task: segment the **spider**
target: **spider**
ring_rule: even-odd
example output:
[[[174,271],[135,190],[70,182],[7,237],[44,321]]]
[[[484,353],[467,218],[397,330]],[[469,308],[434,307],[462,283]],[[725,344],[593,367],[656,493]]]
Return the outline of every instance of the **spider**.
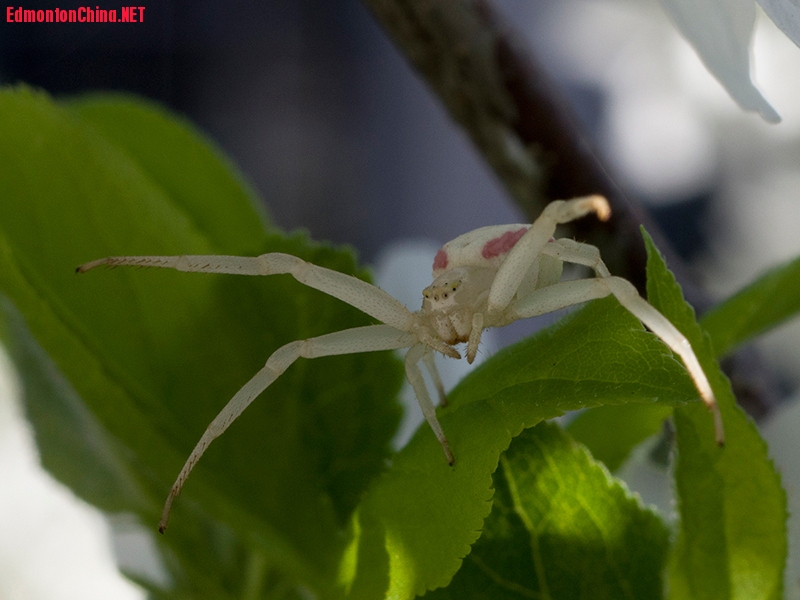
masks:
[[[164,533],[173,501],[210,443],[224,432],[246,407],[297,359],[406,348],[405,371],[425,417],[441,445],[448,463],[452,466],[455,459],[438,419],[419,365],[425,364],[443,406],[446,401],[441,379],[435,366],[433,351],[460,360],[455,344],[466,343],[466,358],[471,364],[475,359],[483,331],[595,299],[612,295],[682,359],[705,405],[712,412],[717,444],[725,443],[722,422],[713,391],[687,339],[660,312],[642,298],[630,282],[610,274],[596,247],[567,239],[554,239],[555,227],[593,213],[602,221],[610,217],[609,203],[602,196],[594,195],[566,201],[552,201],[533,224],[486,226],[467,233],[445,244],[434,257],[432,284],[423,290],[422,309],[413,313],[385,291],[366,282],[283,253],[270,253],[255,257],[189,255],[108,257],[83,264],[75,270],[80,274],[101,265],[174,268],[180,271],[250,275],[290,274],[301,283],[336,297],[383,323],[354,328],[286,344],[271,354],[265,365],[233,397],[209,425],[179,473],[164,506],[158,530]],[[560,282],[564,261],[589,267],[596,273],[594,278]]]

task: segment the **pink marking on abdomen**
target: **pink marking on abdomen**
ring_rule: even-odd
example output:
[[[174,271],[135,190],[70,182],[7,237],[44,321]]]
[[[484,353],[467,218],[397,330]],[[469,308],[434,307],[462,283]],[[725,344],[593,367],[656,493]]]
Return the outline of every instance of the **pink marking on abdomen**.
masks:
[[[501,236],[490,240],[486,242],[482,249],[482,256],[486,259],[490,259],[504,254],[510,251],[513,247],[527,231],[527,228],[522,228],[516,231],[508,231]]]
[[[433,270],[442,270],[447,268],[448,262],[448,256],[445,250],[443,248],[438,250],[433,263]]]

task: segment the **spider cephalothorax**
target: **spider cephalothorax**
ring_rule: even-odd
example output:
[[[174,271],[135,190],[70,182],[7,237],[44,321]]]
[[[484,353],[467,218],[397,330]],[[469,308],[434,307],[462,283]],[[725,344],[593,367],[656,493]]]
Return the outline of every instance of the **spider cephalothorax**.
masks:
[[[262,369],[239,390],[207,428],[182,469],[167,499],[159,528],[164,531],[172,504],[192,469],[212,441],[224,432],[255,398],[300,357],[310,358],[342,354],[408,348],[404,368],[425,416],[451,465],[455,459],[437,417],[419,366],[421,360],[430,373],[441,402],[445,402],[444,390],[433,360],[433,350],[454,358],[462,358],[454,345],[466,342],[468,362],[475,358],[483,331],[612,294],[682,359],[704,403],[713,413],[717,443],[724,443],[722,422],[711,387],[687,339],[660,313],[640,296],[629,281],[610,275],[596,247],[566,239],[552,239],[557,225],[594,213],[603,221],[611,215],[608,203],[602,196],[590,196],[569,201],[552,201],[534,223],[483,227],[465,234],[445,244],[436,255],[433,266],[433,283],[423,291],[422,309],[412,313],[388,293],[359,279],[277,252],[254,257],[214,256],[131,256],[100,259],[77,267],[81,273],[100,265],[128,265],[172,268],[183,271],[253,275],[290,274],[302,283],[342,300],[384,323],[342,331],[290,343],[273,352]],[[560,282],[563,262],[588,266],[596,273],[594,278]]]
[[[417,313],[419,320],[428,323],[431,329],[445,344],[452,345],[468,341],[473,326],[472,321],[475,313],[484,311],[488,297],[487,284],[491,284],[494,272],[488,269],[475,267],[458,267],[440,274],[430,286],[423,291],[422,309]]]

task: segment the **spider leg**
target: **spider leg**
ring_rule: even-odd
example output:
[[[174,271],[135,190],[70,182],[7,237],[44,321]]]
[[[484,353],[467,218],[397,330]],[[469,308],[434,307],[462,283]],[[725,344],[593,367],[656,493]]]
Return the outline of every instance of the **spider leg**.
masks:
[[[543,249],[543,253],[565,261],[588,266],[594,270],[598,279],[580,281],[598,281],[604,283],[608,289],[628,311],[632,313],[682,359],[704,403],[713,415],[716,441],[720,445],[724,445],[724,431],[720,413],[714,394],[706,376],[688,340],[671,322],[654,307],[641,297],[634,286],[626,280],[618,277],[611,276],[596,247],[566,239],[560,239]]]
[[[656,335],[674,352],[679,355],[687,369],[699,393],[702,400],[713,416],[715,432],[715,438],[718,445],[724,445],[724,430],[720,412],[711,386],[688,340],[668,319],[639,295],[635,287],[625,279],[614,277],[603,278],[608,285],[611,291],[623,306],[633,314]]]
[[[450,449],[449,444],[435,414],[435,410],[418,364],[427,352],[427,348],[423,343],[412,346],[406,355],[405,362],[406,375],[414,390],[419,404],[426,419],[443,449],[449,465],[454,464],[454,457]]]
[[[415,336],[398,330],[388,325],[370,325],[341,331],[305,340],[294,341],[281,347],[270,356],[265,365],[238,391],[207,428],[181,470],[167,498],[159,525],[159,531],[163,533],[167,527],[170,510],[174,500],[180,492],[190,473],[212,441],[221,435],[233,421],[237,419],[256,397],[260,394],[300,357],[309,358],[395,349],[411,346],[417,341]]]
[[[437,391],[439,399],[439,405],[443,407],[447,405],[447,400],[444,388],[439,371],[435,363],[435,355],[429,350],[423,356],[423,361],[430,375],[435,388]]]
[[[562,261],[586,266],[592,269],[598,277],[610,277],[611,275],[601,257],[598,249],[594,246],[582,243],[566,238],[562,238],[548,244],[543,248],[542,253]]]
[[[606,297],[612,293],[605,281],[599,278],[592,278],[561,282],[542,288],[536,289],[528,295],[515,301],[506,311],[506,317],[499,326],[507,325],[517,320],[535,317],[591,300]]]
[[[335,297],[349,304],[384,323],[402,331],[411,331],[412,314],[403,304],[381,289],[354,277],[310,263],[292,255],[281,253],[269,253],[255,257],[222,256],[210,255],[148,256],[108,257],[80,265],[76,270],[80,274],[101,265],[172,268],[180,271],[191,272],[235,274],[258,276],[289,274],[303,284]]]
[[[487,312],[493,315],[501,313],[512,301],[529,269],[551,239],[558,224],[566,223],[595,212],[600,220],[607,220],[611,214],[607,200],[598,194],[568,201],[554,201],[547,205],[540,216],[509,252],[499,269],[493,281],[489,295]]]

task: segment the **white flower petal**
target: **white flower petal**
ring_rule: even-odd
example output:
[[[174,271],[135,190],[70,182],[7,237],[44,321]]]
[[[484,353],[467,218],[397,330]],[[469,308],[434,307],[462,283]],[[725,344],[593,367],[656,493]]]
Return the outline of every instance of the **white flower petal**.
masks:
[[[796,45],[800,46],[800,0],[757,0],[767,15]]]
[[[755,20],[755,0],[660,0],[663,6],[684,37],[690,42],[707,68],[720,82],[736,102],[744,109],[758,112],[768,122],[779,122],[781,118],[755,87],[750,78],[750,46]]]

